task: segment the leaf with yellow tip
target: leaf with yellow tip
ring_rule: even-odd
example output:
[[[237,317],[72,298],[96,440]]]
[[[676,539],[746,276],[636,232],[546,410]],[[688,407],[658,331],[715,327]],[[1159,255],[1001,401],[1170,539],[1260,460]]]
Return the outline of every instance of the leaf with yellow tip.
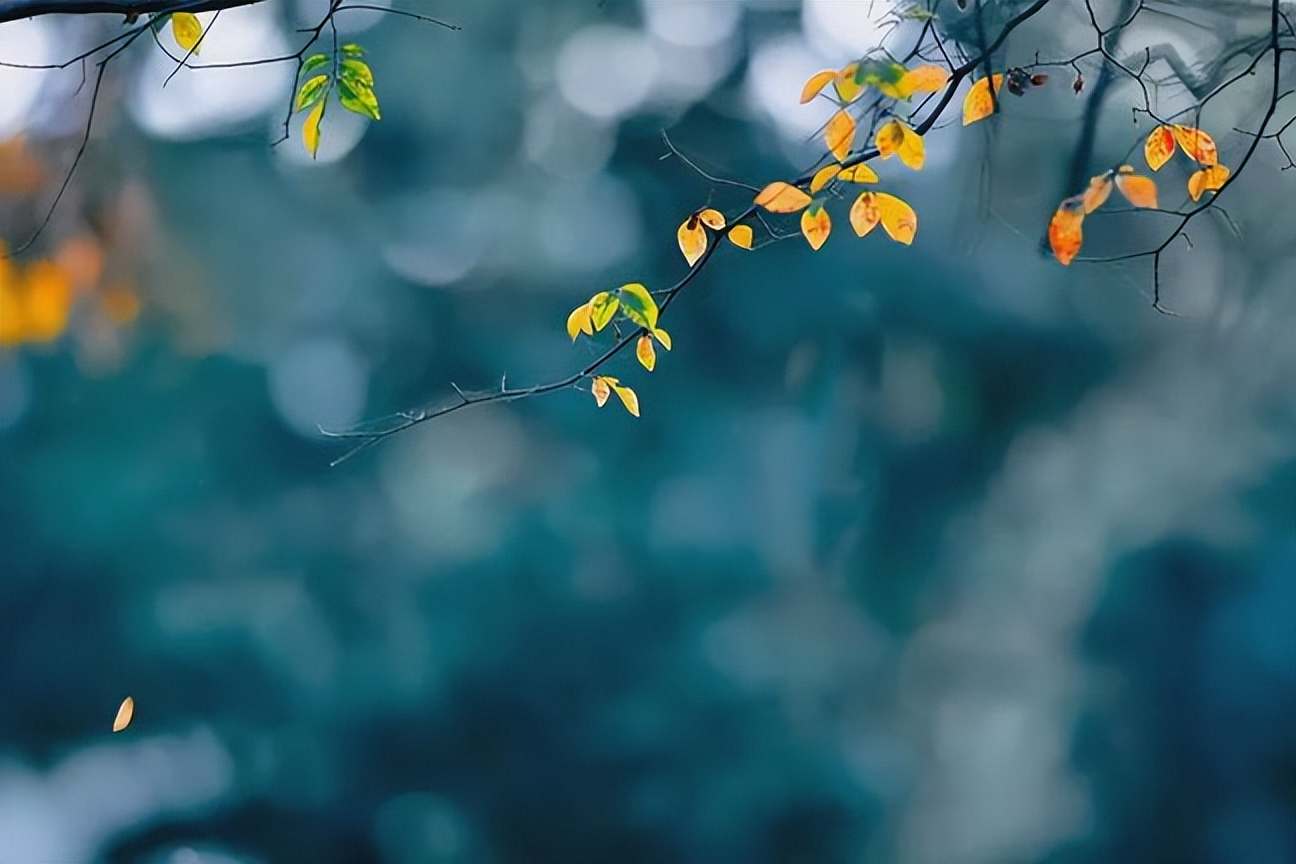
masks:
[[[836,112],[828,122],[825,132],[825,143],[829,150],[838,161],[844,161],[848,156],[856,134],[856,120],[843,108]]]
[[[653,338],[648,334],[643,334],[638,339],[636,345],[636,356],[638,360],[645,369],[651,372],[655,368],[656,360],[656,355],[653,343]]]
[[[620,299],[610,292],[604,291],[595,294],[588,303],[592,311],[591,320],[594,330],[601,331],[610,323],[620,306]]]
[[[1091,178],[1089,187],[1082,195],[1082,202],[1086,214],[1092,212],[1102,205],[1109,197],[1113,187],[1112,175],[1108,172]]]
[[[312,157],[315,158],[320,144],[320,126],[326,103],[320,100],[308,114],[302,128],[303,142],[305,147]]]
[[[817,193],[823,189],[828,183],[837,178],[840,171],[839,165],[833,164],[829,164],[816,172],[811,181],[809,190],[812,195]]]
[[[949,79],[949,72],[941,67],[933,65],[924,65],[908,71],[902,76],[896,86],[900,98],[907,99],[917,92],[935,92],[941,89]]]
[[[1135,207],[1157,209],[1158,205],[1157,196],[1157,188],[1155,182],[1150,178],[1134,174],[1132,166],[1125,165],[1121,167],[1115,177],[1115,185],[1124,197]]]
[[[566,321],[566,330],[573,343],[580,333],[592,336],[594,332],[592,321],[593,310],[591,304],[587,302],[573,310]]]
[[[635,391],[626,386],[613,383],[612,388],[628,412],[636,418],[640,416],[639,402]]]
[[[879,181],[879,178],[875,171],[866,164],[861,163],[841,170],[837,175],[837,179],[842,181],[856,183],[875,183]]]
[[[829,83],[838,77],[838,70],[824,70],[817,73],[807,80],[801,93],[800,101],[803,105],[814,99],[823,89]]]
[[[1172,127],[1174,136],[1177,142],[1186,154],[1204,167],[1218,164],[1218,154],[1215,142],[1209,134],[1200,129],[1176,124]]]
[[[1218,191],[1228,179],[1231,171],[1224,165],[1218,163],[1194,172],[1190,177],[1188,183],[1188,190],[1193,202],[1197,202],[1206,191]]]
[[[754,199],[755,204],[771,212],[778,213],[793,213],[802,210],[811,203],[812,198],[800,189],[785,182],[776,181],[766,186]]]
[[[679,247],[690,267],[703,255],[707,247],[708,241],[707,235],[696,213],[695,214],[690,216],[678,227],[677,238]]]
[[[921,170],[925,160],[925,149],[922,137],[905,124],[894,119],[881,126],[875,137],[875,145],[884,161],[894,155],[898,156],[901,162],[913,170]]]
[[[595,399],[598,408],[603,408],[611,394],[611,387],[617,383],[618,379],[608,376],[598,376],[593,379],[591,386],[591,393]]]
[[[119,732],[125,729],[129,724],[133,716],[134,706],[133,697],[127,696],[120,705],[114,720],[112,727],[113,732]]]
[[[995,113],[997,102],[997,96],[1002,93],[1003,73],[996,73],[990,77],[982,78],[973,83],[964,100],[962,124],[965,126],[983,119]]]
[[[1159,125],[1149,134],[1144,145],[1144,153],[1147,164],[1154,171],[1158,171],[1172,157],[1176,147],[1176,139],[1173,131],[1169,126]]]
[[[849,216],[852,227],[861,238],[870,232],[880,223],[889,236],[895,241],[908,245],[912,243],[918,227],[916,213],[908,203],[897,197],[886,193],[862,192],[854,203]]]
[[[746,225],[736,225],[729,231],[727,235],[730,241],[735,245],[748,250],[752,249],[753,239],[753,231],[751,227]]]
[[[817,251],[824,245],[831,231],[831,221],[828,213],[821,203],[816,202],[803,212],[800,221],[801,231],[812,248]]]
[[[1048,231],[1049,243],[1056,259],[1065,266],[1070,264],[1081,248],[1082,242],[1082,224],[1085,214],[1082,196],[1075,196],[1062,201],[1051,220]]]
[[[196,55],[200,50],[200,42],[203,32],[202,26],[196,15],[188,12],[176,12],[171,15],[171,23],[173,36],[178,45],[187,52]]]

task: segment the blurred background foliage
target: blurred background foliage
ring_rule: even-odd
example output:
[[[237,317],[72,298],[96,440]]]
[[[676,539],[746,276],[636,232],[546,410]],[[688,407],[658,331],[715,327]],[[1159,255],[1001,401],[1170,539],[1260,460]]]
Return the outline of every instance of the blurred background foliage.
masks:
[[[419,428],[332,469],[339,448],[318,433],[476,389],[562,378],[593,354],[562,333],[567,312],[594,292],[634,280],[662,288],[684,273],[674,227],[703,203],[734,213],[750,194],[706,181],[666,151],[661,132],[709,172],[760,185],[811,164],[828,107],[795,104],[806,76],[857,57],[884,36],[887,3],[646,0],[639,2],[413,4],[461,32],[361,9],[338,13],[342,37],[367,47],[384,120],[329,112],[317,162],[283,134],[292,64],[181,71],[145,41],[113,61],[82,165],[37,245],[0,268],[0,862],[515,861],[845,862],[1296,861],[1296,357],[1291,180],[1265,146],[1225,200],[1231,220],[1201,218],[1164,261],[1162,299],[1179,317],[1153,313],[1149,262],[1058,267],[1038,245],[1063,186],[1085,103],[1060,75],[979,127],[938,126],[922,174],[883,164],[883,185],[914,203],[922,225],[913,248],[839,231],[818,254],[797,238],[750,253],[726,247],[663,320],[676,344],[650,377],[626,358],[609,371],[639,390],[642,420],[576,392],[465,412]],[[62,71],[0,70],[0,232],[12,248],[37,228],[78,145],[90,94],[76,65]],[[1266,4],[1151,4],[1122,47],[1173,40],[1193,63],[1267,26]],[[325,5],[282,1],[222,12],[203,44],[204,64],[292,52]],[[57,63],[119,30],[120,21],[68,16],[0,26],[0,60]],[[1083,5],[1059,0],[1011,38],[1005,63],[1084,52],[1094,40]],[[1262,110],[1264,81],[1241,83],[1202,118],[1230,164]],[[1131,251],[1159,241],[1165,217],[1114,213],[1086,223],[1087,253]],[[1139,136],[1118,83],[1097,127],[1093,173],[1120,159]],[[110,720],[125,694],[137,701],[134,724],[114,737]],[[1158,92],[1168,113],[1193,99],[1170,79]],[[942,26],[967,28],[953,4],[941,4]]]

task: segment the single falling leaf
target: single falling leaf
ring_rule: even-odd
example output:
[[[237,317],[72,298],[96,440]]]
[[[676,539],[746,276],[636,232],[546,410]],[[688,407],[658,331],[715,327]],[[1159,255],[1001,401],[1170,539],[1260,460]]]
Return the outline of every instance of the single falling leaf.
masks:
[[[933,65],[924,65],[908,71],[900,79],[896,86],[901,99],[907,99],[916,92],[935,92],[941,89],[949,79],[949,72],[941,67]]]
[[[611,387],[617,383],[618,379],[608,376],[598,376],[593,379],[591,386],[591,393],[594,397],[596,401],[597,407],[602,408],[606,403],[611,393]]]
[[[652,335],[667,351],[671,350],[671,336],[663,329],[657,328],[652,331]]]
[[[722,213],[712,208],[706,208],[699,211],[697,214],[698,219],[705,225],[713,230],[718,231],[723,230],[726,225],[726,220]]]
[[[865,164],[861,163],[847,168],[841,169],[837,175],[837,179],[842,181],[856,183],[875,183],[879,181],[879,178],[875,171]]]
[[[800,101],[803,105],[814,99],[823,89],[829,83],[836,79],[839,73],[835,70],[824,70],[817,73],[807,80],[801,93]]]
[[[1157,196],[1157,188],[1155,182],[1150,178],[1135,174],[1131,166],[1126,165],[1121,167],[1115,177],[1115,185],[1124,197],[1135,207],[1155,209],[1158,207]]]
[[[303,143],[310,155],[315,158],[320,142],[320,125],[327,101],[320,100],[308,114],[302,129]]]
[[[653,338],[648,334],[644,334],[637,339],[636,348],[636,356],[638,360],[645,369],[651,372],[655,368],[656,360],[656,355],[653,343]]]
[[[825,143],[829,150],[838,161],[844,161],[849,154],[856,132],[856,120],[843,108],[836,112],[828,122],[825,132]]]
[[[566,330],[573,343],[580,333],[592,336],[594,332],[592,321],[593,308],[591,304],[587,302],[573,310],[566,321]]]
[[[691,267],[704,253],[708,244],[708,237],[696,213],[688,217],[679,227],[677,234],[678,245],[687,262]]]
[[[610,323],[620,307],[621,302],[617,295],[604,291],[595,294],[588,303],[591,309],[591,323],[596,331],[601,331]]]
[[[839,70],[833,81],[834,88],[841,100],[845,103],[849,103],[855,100],[865,88],[860,77],[860,63],[851,63]]]
[[[1215,142],[1209,134],[1197,128],[1175,124],[1172,128],[1174,136],[1179,145],[1187,155],[1205,167],[1211,166],[1218,163],[1218,154]]]
[[[112,732],[119,732],[125,729],[131,721],[134,709],[134,702],[132,697],[127,696],[120,705],[114,720],[112,727]]]
[[[1079,251],[1082,244],[1082,224],[1085,214],[1082,196],[1074,196],[1061,202],[1050,223],[1048,231],[1049,243],[1056,259],[1063,265],[1069,265]]]
[[[1082,203],[1086,214],[1090,213],[1097,209],[1108,199],[1113,187],[1112,173],[1108,172],[1091,178],[1090,185],[1082,195]]]
[[[635,417],[640,417],[640,412],[638,398],[634,390],[626,386],[613,383],[612,388],[628,412]]]
[[[816,251],[824,245],[831,231],[831,221],[828,213],[821,203],[817,202],[802,212],[800,223],[802,233],[811,247]]]
[[[916,213],[908,203],[897,197],[886,193],[876,193],[871,191],[862,193],[853,204],[849,216],[852,227],[860,238],[867,235],[880,223],[891,238],[906,245],[911,244],[917,232],[917,220]]]
[[[659,312],[658,306],[648,290],[641,284],[637,283],[625,284],[619,289],[622,313],[635,324],[650,331],[656,328]]]
[[[198,54],[200,49],[199,43],[203,33],[202,25],[196,15],[188,12],[176,12],[171,15],[171,23],[173,36],[178,45],[189,53]]]
[[[1145,141],[1144,148],[1145,160],[1152,171],[1159,171],[1173,155],[1176,147],[1176,137],[1170,126],[1161,125],[1152,130]]]
[[[753,238],[753,231],[751,227],[746,225],[736,225],[729,231],[727,235],[730,241],[741,248],[749,250],[752,248]]]
[[[771,212],[778,213],[792,213],[800,211],[809,205],[812,198],[800,189],[785,182],[776,181],[766,186],[754,199],[755,204]]]
[[[823,189],[827,184],[837,178],[841,170],[837,164],[829,164],[816,172],[811,181],[809,190],[812,195],[817,193]]]
[[[913,170],[921,170],[925,160],[925,150],[922,138],[908,126],[898,120],[893,119],[882,126],[878,131],[875,138],[875,145],[884,161],[894,155],[898,156],[901,162]]]
[[[963,103],[963,116],[962,125],[968,125],[988,117],[996,111],[997,97],[1001,90],[1004,77],[1002,73],[997,73],[992,76],[980,79],[973,83]],[[993,85],[993,96],[991,89]]]
[[[1188,190],[1193,202],[1197,202],[1206,191],[1218,191],[1228,179],[1231,170],[1224,165],[1218,163],[1194,172],[1190,177],[1188,183]]]

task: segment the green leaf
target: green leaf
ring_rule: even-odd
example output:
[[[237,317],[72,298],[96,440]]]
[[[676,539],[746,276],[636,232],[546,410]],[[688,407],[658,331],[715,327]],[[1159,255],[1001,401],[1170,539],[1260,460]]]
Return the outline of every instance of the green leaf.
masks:
[[[359,80],[343,78],[339,78],[337,82],[339,103],[346,109],[376,121],[381,119],[377,99],[370,86]]]
[[[323,97],[327,91],[329,76],[325,74],[320,74],[306,81],[297,92],[294,105],[294,111],[300,111],[313,105]]]
[[[651,331],[656,329],[659,312],[656,302],[648,291],[642,284],[632,283],[623,286],[619,289],[622,311],[632,322]]]
[[[356,59],[344,59],[340,65],[340,77],[348,81],[360,81],[372,89],[374,80],[370,67],[363,61]]]
[[[318,53],[310,56],[305,60],[302,66],[301,74],[307,74],[329,62],[328,56],[322,53]]]
[[[593,311],[592,320],[595,329],[600,331],[605,328],[612,319],[621,304],[619,298],[609,292],[599,292],[591,298],[590,304]]]
[[[340,50],[345,57],[356,58],[364,56],[366,50],[361,46],[355,43],[343,44]]]

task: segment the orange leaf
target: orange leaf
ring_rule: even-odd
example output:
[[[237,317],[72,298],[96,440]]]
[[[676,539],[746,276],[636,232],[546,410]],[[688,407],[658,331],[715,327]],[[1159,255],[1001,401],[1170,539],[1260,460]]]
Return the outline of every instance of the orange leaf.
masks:
[[[1186,154],[1203,166],[1211,166],[1218,163],[1218,153],[1215,143],[1209,134],[1199,129],[1175,124],[1173,127],[1175,139]]]
[[[656,356],[652,338],[649,334],[644,334],[637,339],[636,348],[636,357],[644,368],[651,372],[655,368]]]
[[[897,83],[896,88],[902,98],[907,99],[915,92],[935,92],[941,89],[949,79],[949,72],[941,67],[933,65],[924,65],[906,72]]]
[[[1090,213],[1097,209],[1107,200],[1111,192],[1113,185],[1112,175],[1108,172],[1091,178],[1090,187],[1081,195],[1085,214]]]
[[[846,159],[853,143],[856,132],[856,121],[845,109],[836,112],[828,122],[825,133],[825,142],[829,150],[839,162]]]
[[[1082,224],[1085,213],[1082,196],[1076,196],[1062,201],[1050,222],[1048,233],[1049,243],[1056,259],[1063,265],[1069,265],[1079,251],[1082,243]]]
[[[892,239],[907,245],[912,243],[917,230],[917,217],[911,206],[900,198],[885,193],[863,192],[855,201],[850,212],[850,220],[852,227],[859,236],[864,237],[880,223]]]
[[[1190,177],[1188,183],[1188,190],[1193,201],[1198,201],[1204,192],[1220,190],[1230,175],[1230,171],[1224,164],[1216,164],[1194,172]]]
[[[753,232],[750,226],[744,225],[735,225],[728,233],[728,237],[730,241],[741,248],[751,250],[753,239]]]
[[[875,183],[879,181],[879,178],[875,171],[868,166],[862,163],[851,167],[843,169],[837,174],[837,179],[847,182],[860,183]]]
[[[712,208],[701,209],[697,214],[697,217],[703,224],[712,229],[718,231],[723,230],[726,224],[726,220],[722,213]]]
[[[1115,184],[1123,196],[1135,207],[1156,209],[1158,205],[1157,198],[1157,188],[1155,182],[1150,178],[1134,174],[1131,166],[1122,166],[1115,178]]]
[[[860,63],[851,63],[839,71],[833,82],[835,90],[842,101],[847,103],[851,102],[858,97],[864,88],[863,84],[858,80],[860,68]]]
[[[809,205],[812,200],[810,196],[796,187],[781,181],[776,181],[766,186],[755,198],[754,203],[773,213],[792,213],[800,211]]]
[[[1169,126],[1162,125],[1155,128],[1148,136],[1145,142],[1144,149],[1145,159],[1151,170],[1158,171],[1173,155],[1176,144],[1174,132]]]
[[[983,119],[989,116],[995,112],[997,102],[996,97],[1001,91],[1003,80],[1003,73],[997,73],[988,78],[983,78],[973,83],[963,103],[963,119],[961,123],[965,126]],[[993,96],[990,92],[993,85]]]
[[[702,226],[696,213],[687,218],[679,227],[677,234],[678,245],[690,267],[702,256],[706,249],[708,240],[706,232]]]
[[[611,389],[613,385],[617,384],[618,379],[608,376],[598,376],[593,379],[591,387],[591,392],[595,399],[598,407],[601,408],[605,405],[611,393]]]
[[[831,222],[827,210],[820,204],[816,204],[803,211],[800,222],[802,232],[812,249],[817,250],[821,248],[826,241],[831,231]]]
[[[815,173],[811,181],[809,189],[812,195],[823,189],[828,183],[837,178],[841,170],[837,164],[829,164]]]
[[[840,74],[835,70],[824,70],[817,73],[807,80],[801,93],[800,100],[802,104],[808,103],[816,97],[828,83],[834,80]]]
[[[884,161],[894,155],[898,156],[901,162],[913,170],[921,170],[925,160],[925,150],[922,137],[905,124],[893,119],[885,124],[878,130],[874,143]]]

